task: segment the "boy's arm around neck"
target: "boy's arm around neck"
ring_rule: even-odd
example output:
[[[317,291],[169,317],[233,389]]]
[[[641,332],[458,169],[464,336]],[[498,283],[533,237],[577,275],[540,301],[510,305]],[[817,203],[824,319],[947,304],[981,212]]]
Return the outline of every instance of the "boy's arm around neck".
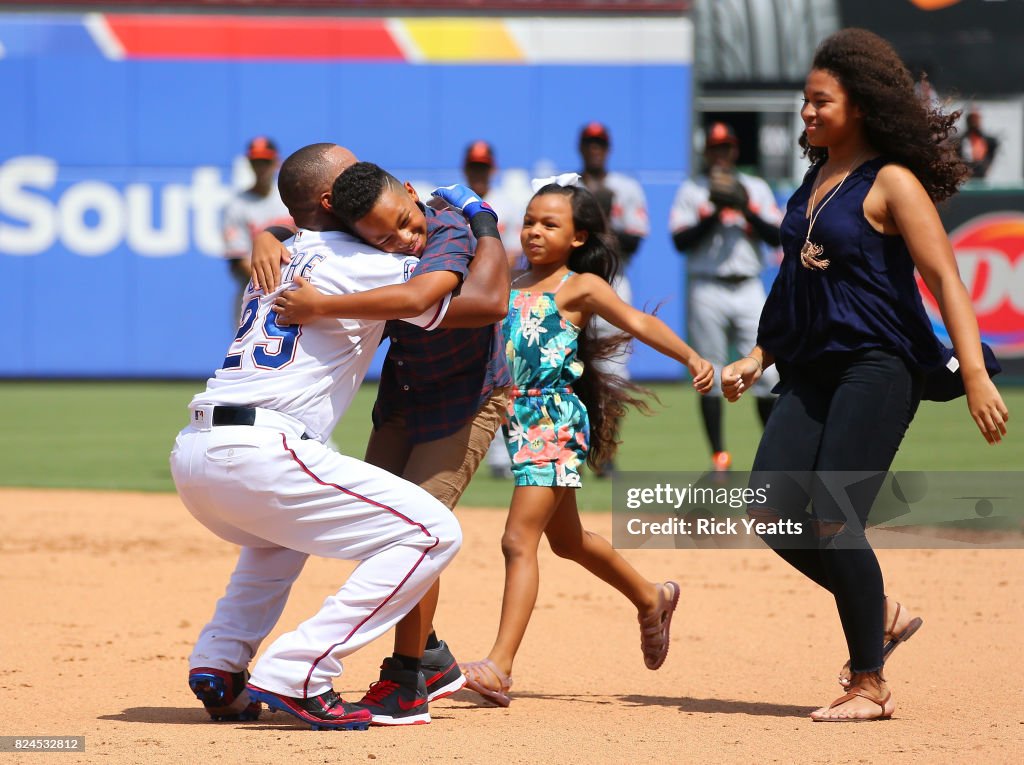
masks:
[[[446,328],[470,328],[486,326],[503,320],[507,313],[510,288],[510,273],[504,247],[498,237],[484,236],[478,239],[475,254],[469,268],[469,273],[458,294],[452,301],[441,327]]]

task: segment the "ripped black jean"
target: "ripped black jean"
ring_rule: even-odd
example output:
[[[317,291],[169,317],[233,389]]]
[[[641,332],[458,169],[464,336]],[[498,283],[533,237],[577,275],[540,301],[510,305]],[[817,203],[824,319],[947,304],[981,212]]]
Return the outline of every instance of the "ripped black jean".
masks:
[[[760,442],[752,468],[751,487],[771,485],[764,506],[751,506],[749,514],[760,520],[789,519],[788,533],[765,533],[760,536],[784,560],[833,594],[847,641],[852,671],[867,672],[881,669],[884,628],[884,585],[877,559],[864,534],[868,514],[920,401],[922,375],[909,369],[901,358],[878,349],[851,353],[829,354],[812,365],[781,365],[782,388]],[[798,522],[801,532],[791,533]]]

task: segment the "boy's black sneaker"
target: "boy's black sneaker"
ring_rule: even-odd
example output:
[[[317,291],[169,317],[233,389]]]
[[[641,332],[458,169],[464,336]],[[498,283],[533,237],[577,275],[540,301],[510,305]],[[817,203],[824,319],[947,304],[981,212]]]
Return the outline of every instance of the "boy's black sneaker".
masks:
[[[403,669],[401,663],[392,657],[384,658],[378,682],[373,683],[358,704],[372,715],[372,724],[392,726],[430,723],[430,719],[426,686],[421,672]]]
[[[451,695],[459,690],[466,684],[466,680],[462,673],[456,660],[444,640],[440,640],[437,648],[424,650],[421,664],[421,672],[424,677],[429,703]]]

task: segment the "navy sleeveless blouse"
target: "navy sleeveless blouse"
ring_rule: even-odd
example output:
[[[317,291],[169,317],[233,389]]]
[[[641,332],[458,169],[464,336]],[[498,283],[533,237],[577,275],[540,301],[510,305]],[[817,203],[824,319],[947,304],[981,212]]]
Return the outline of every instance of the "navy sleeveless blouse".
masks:
[[[826,353],[881,349],[900,355],[910,367],[929,372],[943,365],[950,355],[934,334],[915,281],[913,262],[902,236],[881,234],[875,230],[863,215],[863,202],[885,160],[881,156],[856,167],[818,216],[810,239],[823,247],[822,256],[831,262],[825,270],[807,269],[800,262],[800,251],[806,239],[808,224],[806,213],[811,188],[821,166],[811,167],[799,189],[791,196],[781,228],[784,259],[761,314],[757,343],[779,360],[795,364],[809,363]]]

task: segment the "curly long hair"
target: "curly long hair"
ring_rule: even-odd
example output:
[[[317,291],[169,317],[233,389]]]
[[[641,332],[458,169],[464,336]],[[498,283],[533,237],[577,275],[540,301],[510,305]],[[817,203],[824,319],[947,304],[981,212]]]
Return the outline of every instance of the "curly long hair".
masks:
[[[652,411],[644,398],[655,394],[622,377],[600,370],[595,362],[611,359],[623,352],[632,340],[625,332],[603,337],[597,335],[594,322],[590,321],[577,339],[577,357],[584,363],[584,372],[572,388],[587,410],[590,426],[590,440],[587,461],[594,470],[602,470],[612,461],[620,443],[619,433],[622,419],[630,406],[648,415]],[[587,231],[587,239],[581,246],[574,249],[568,260],[569,269],[577,273],[592,273],[611,283],[620,270],[621,262],[617,241],[595,196],[586,187],[549,184],[536,191],[535,197],[553,193],[569,198],[575,231]]]
[[[960,157],[951,138],[961,111],[944,112],[916,92],[914,78],[895,50],[886,40],[865,29],[846,28],[828,37],[817,47],[812,64],[813,69],[827,71],[835,77],[846,91],[851,102],[863,111],[865,138],[873,148],[889,159],[904,165],[918,178],[933,201],[938,202],[950,197],[970,174]],[[798,142],[813,163],[824,161],[828,155],[827,148],[810,146],[805,131]]]

